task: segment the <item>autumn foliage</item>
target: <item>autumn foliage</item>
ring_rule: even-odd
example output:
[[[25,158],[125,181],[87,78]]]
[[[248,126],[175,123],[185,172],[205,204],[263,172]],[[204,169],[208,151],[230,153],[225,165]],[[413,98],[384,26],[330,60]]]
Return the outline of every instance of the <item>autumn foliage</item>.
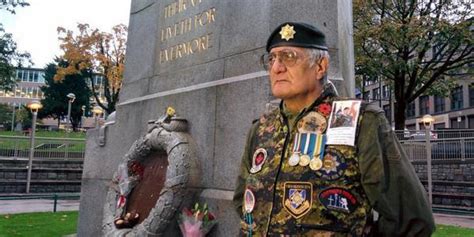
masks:
[[[124,69],[127,31],[127,27],[122,24],[114,26],[111,33],[101,32],[100,30],[91,28],[88,24],[77,24],[78,33],[66,29],[61,27],[57,27],[60,43],[60,47],[64,54],[60,58],[68,62],[68,67],[58,67],[57,73],[54,78],[55,81],[60,81],[64,79],[66,75],[81,74],[90,79],[92,92],[98,105],[109,113],[115,111],[115,106],[117,102],[122,83]],[[103,85],[95,85],[95,81],[92,79],[94,74],[102,75],[104,79]],[[99,97],[99,90],[103,90],[103,94],[105,101]]]

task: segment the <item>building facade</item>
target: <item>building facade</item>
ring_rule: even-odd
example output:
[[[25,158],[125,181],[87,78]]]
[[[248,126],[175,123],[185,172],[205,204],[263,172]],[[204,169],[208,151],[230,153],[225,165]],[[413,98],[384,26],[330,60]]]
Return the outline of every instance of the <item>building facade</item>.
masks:
[[[45,73],[44,69],[36,68],[17,68],[15,73],[17,84],[12,91],[0,90],[0,104],[7,104],[14,107],[16,110],[34,100],[40,100],[44,98],[41,87],[46,85],[45,82]],[[103,93],[104,79],[101,75],[94,75],[93,77],[96,93],[97,91],[100,100],[105,101]],[[95,127],[95,119],[86,117],[83,121],[83,127]],[[57,126],[57,120],[49,119],[43,119],[42,124],[46,126]],[[96,98],[91,97],[91,103],[92,105]],[[61,123],[67,123],[66,118],[65,117]],[[91,81],[87,80],[89,87],[91,86]]]
[[[474,78],[470,74],[456,79],[456,86],[452,89],[448,97],[423,95],[417,98],[412,102],[407,105],[406,114],[406,128],[409,130],[416,130],[423,129],[422,116],[429,114],[434,117],[433,129],[474,129]],[[384,109],[387,119],[394,124],[394,106],[396,106],[394,99],[391,95],[391,88],[383,82],[377,81],[366,81],[361,93],[357,96],[367,101],[376,102]]]

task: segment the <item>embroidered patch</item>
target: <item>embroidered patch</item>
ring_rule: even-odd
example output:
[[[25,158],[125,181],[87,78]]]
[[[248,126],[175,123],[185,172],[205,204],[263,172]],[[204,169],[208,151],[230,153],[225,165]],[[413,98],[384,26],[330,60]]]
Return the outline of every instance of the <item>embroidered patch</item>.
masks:
[[[286,211],[292,216],[297,219],[302,217],[310,211],[312,204],[312,184],[308,182],[284,182],[284,190],[283,205]]]
[[[320,192],[319,196],[319,200],[326,208],[331,210],[344,212],[347,213],[351,213],[357,208],[358,202],[356,198],[352,193],[345,189],[341,188],[329,188]]]
[[[321,114],[317,112],[311,111],[313,112],[310,112],[299,121],[297,126],[298,128],[298,132],[303,133],[314,133],[321,134],[325,132],[327,127],[327,121],[325,117]]]
[[[267,157],[267,152],[265,149],[261,148],[258,148],[254,153],[252,160],[252,166],[250,170],[251,173],[255,173],[259,172],[262,168],[262,166],[265,161]]]
[[[315,171],[316,175],[321,178],[325,180],[335,180],[341,177],[343,174],[348,165],[347,164],[345,159],[341,152],[338,151],[333,149],[328,149],[325,154],[322,160],[322,166],[320,170]]]

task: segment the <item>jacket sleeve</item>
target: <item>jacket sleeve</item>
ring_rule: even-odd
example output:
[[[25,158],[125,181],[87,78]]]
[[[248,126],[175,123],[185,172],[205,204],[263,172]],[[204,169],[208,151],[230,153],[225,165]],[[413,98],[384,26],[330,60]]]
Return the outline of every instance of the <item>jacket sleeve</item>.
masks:
[[[238,214],[242,217],[242,207],[243,197],[245,189],[245,183],[247,178],[249,174],[249,171],[251,167],[252,151],[253,144],[255,137],[258,122],[254,122],[249,132],[248,131],[245,147],[243,152],[240,167],[240,171],[236,183],[236,187],[234,191],[233,202],[234,207]]]
[[[362,116],[357,144],[358,145],[359,165],[361,173],[361,182],[371,204],[379,214],[377,230],[381,236],[430,236],[435,227],[431,209],[423,186],[417,176],[414,169],[380,108],[375,109],[366,109]]]

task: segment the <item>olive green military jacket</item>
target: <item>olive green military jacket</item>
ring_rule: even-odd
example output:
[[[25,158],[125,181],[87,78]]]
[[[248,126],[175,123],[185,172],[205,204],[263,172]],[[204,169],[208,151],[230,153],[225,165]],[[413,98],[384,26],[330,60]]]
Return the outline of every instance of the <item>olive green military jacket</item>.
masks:
[[[359,170],[353,171],[358,174],[353,176],[356,180],[338,180],[339,184],[351,183],[355,188],[357,199],[359,207],[351,209],[357,219],[349,219],[354,223],[334,223],[335,226],[365,225],[363,234],[360,231],[337,235],[338,229],[333,230],[336,236],[358,235],[365,235],[372,218],[370,209],[373,209],[379,213],[378,222],[371,227],[372,234],[377,231],[376,236],[430,236],[434,229],[434,221],[424,188],[420,182],[413,168],[384,115],[384,111],[375,106],[364,104],[361,108],[358,124],[355,147],[341,146],[342,150],[349,150],[349,154],[353,154],[356,164],[349,167],[355,167]],[[262,121],[253,124],[248,135],[234,196],[234,205],[240,216],[244,219],[243,200],[244,194],[252,175],[250,171],[255,154],[257,134]],[[268,215],[267,220],[257,218],[253,224],[254,236],[260,236],[272,231]],[[312,200],[313,202],[309,215],[313,212],[323,213],[327,206],[320,200]],[[318,223],[344,222],[344,217],[340,220],[326,215],[320,214],[317,218],[327,218],[327,220],[318,220]],[[260,187],[261,190],[266,190],[263,195],[276,195],[271,191],[273,187]],[[284,153],[291,148],[291,144],[286,143],[282,145]],[[280,165],[277,176],[279,175],[283,162],[287,162],[288,157],[284,157]],[[243,234],[250,227],[242,221]],[[283,117],[281,107],[273,112],[279,113]],[[322,100],[317,100],[311,107],[317,106]],[[323,191],[319,190],[315,196],[321,197]],[[282,205],[271,203],[271,209]],[[268,205],[257,201],[254,206],[263,205]],[[276,180],[275,186],[284,181],[280,179]],[[331,232],[327,227],[322,226],[322,230]],[[305,116],[304,114],[297,115],[297,120]],[[312,109],[310,108],[300,113],[307,113]],[[344,185],[339,192],[345,192]],[[255,195],[261,195],[259,190]],[[283,227],[286,223],[281,223]],[[350,159],[346,159],[348,163]]]

